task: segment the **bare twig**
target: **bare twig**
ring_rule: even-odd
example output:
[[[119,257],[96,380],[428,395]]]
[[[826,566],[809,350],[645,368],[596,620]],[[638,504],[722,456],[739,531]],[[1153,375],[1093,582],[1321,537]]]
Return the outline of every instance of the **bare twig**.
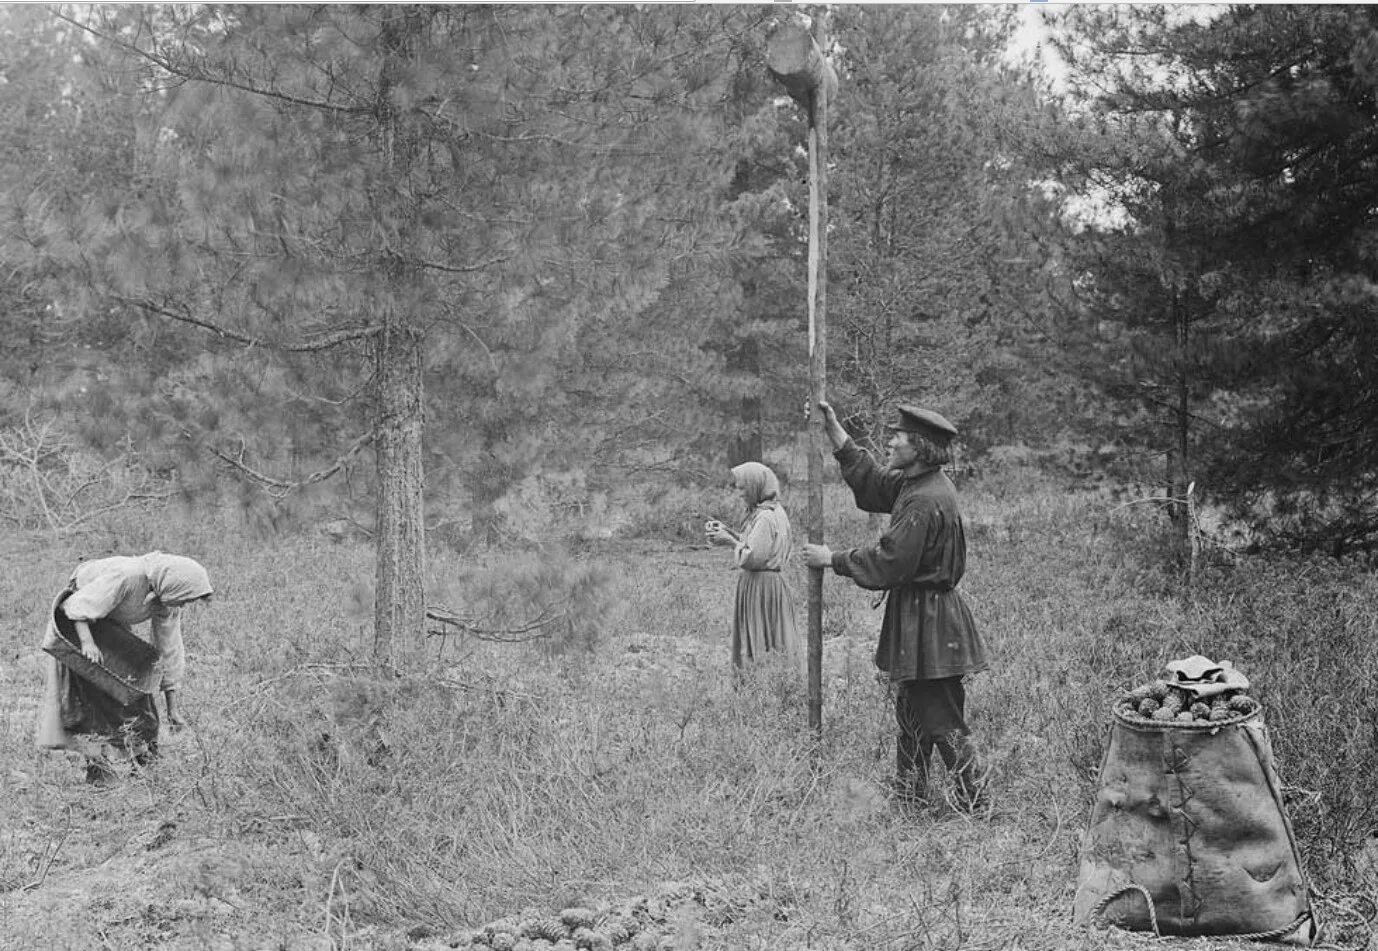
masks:
[[[496,264],[504,263],[510,259],[510,255],[503,255],[490,258],[472,265],[457,266],[422,260],[414,260],[410,263],[419,268],[429,269],[452,273],[470,273],[483,270]]]
[[[70,833],[72,828],[71,817],[71,809],[69,806],[64,813],[65,823],[57,840],[50,849],[45,848],[42,866],[36,879],[22,887],[21,891],[33,890],[42,886],[53,863]]]
[[[119,297],[119,301],[166,318],[198,327],[221,337],[250,346],[285,352],[306,353],[331,349],[349,341],[371,338],[381,333],[382,326],[374,325],[337,331],[307,342],[292,344],[275,343],[259,338],[249,336],[210,321],[171,309],[167,306],[147,299]]]
[[[347,859],[341,859],[334,868],[327,896],[324,912],[324,932],[328,938],[331,934],[335,917],[332,908],[337,889],[342,899],[343,912],[340,917],[341,935],[347,935],[350,917],[348,907],[348,897],[340,880],[340,873]]]
[[[209,451],[222,461],[246,475],[266,488],[271,496],[278,499],[284,498],[293,491],[324,481],[342,470],[363,447],[372,441],[375,435],[372,430],[357,438],[343,454],[329,467],[312,473],[302,480],[288,481],[280,480],[254,469],[242,460],[245,448],[241,442],[239,458],[232,457],[213,446],[208,446]]]
[[[516,627],[500,628],[479,626],[472,617],[461,615],[442,605],[426,608],[426,619],[440,622],[444,627],[427,629],[427,633],[432,636],[469,635],[488,641],[512,643],[529,641],[551,636],[550,626],[570,620],[567,612],[553,613],[547,606],[536,618]]]
[[[19,477],[7,483],[9,511],[2,514],[20,526],[29,521],[24,514],[33,513],[50,531],[59,536],[92,519],[135,502],[162,501],[172,496],[170,491],[157,491],[157,479],[139,464],[132,450],[114,461],[101,461],[95,454],[78,451],[53,419],[37,420],[27,411],[23,422],[14,429],[0,431],[0,468],[10,467]],[[103,490],[102,496],[92,498],[94,489]],[[93,507],[82,511],[82,503]]]
[[[367,105],[349,106],[292,94],[272,87],[263,87],[212,72],[203,65],[191,63],[192,56],[183,50],[188,62],[180,63],[167,55],[146,49],[103,33],[60,12],[56,15],[62,20],[100,40],[107,42],[156,66],[171,76],[187,81],[195,81],[232,88],[258,96],[329,112],[351,115],[365,115],[370,111]]]

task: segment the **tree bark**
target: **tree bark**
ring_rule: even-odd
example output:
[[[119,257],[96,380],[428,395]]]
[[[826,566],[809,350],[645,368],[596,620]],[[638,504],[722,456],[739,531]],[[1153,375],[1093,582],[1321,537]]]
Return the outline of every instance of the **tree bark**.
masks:
[[[764,461],[764,440],[761,398],[754,396],[747,396],[740,399],[738,406],[738,430],[728,446],[728,466],[732,467],[748,461]],[[728,367],[735,371],[758,378],[761,370],[760,347],[755,339],[746,339],[728,355]]]
[[[423,463],[422,457],[423,403],[422,352],[420,335],[396,315],[390,318],[375,344],[377,397],[376,452],[378,484],[376,535],[375,661],[384,666],[393,664],[397,642],[408,635],[419,636],[425,628],[424,578]]]
[[[1171,293],[1171,307],[1176,350],[1177,370],[1175,377],[1175,403],[1172,413],[1172,447],[1169,452],[1168,495],[1168,507],[1178,556],[1184,564],[1188,561],[1193,527],[1189,515],[1190,507],[1186,498],[1190,477],[1190,373],[1189,354],[1191,309],[1182,292],[1174,288]]]
[[[375,445],[378,481],[374,659],[381,666],[393,665],[397,642],[408,635],[419,638],[425,630],[424,573],[424,528],[422,435],[424,418],[421,334],[396,302],[406,301],[420,279],[415,268],[404,264],[406,255],[390,255],[383,268],[389,290],[375,348],[377,428]],[[388,177],[378,192],[378,220],[396,222],[394,240],[398,248],[408,249],[416,232],[417,204],[405,185],[417,159],[419,138],[413,118],[395,108],[393,87],[404,84],[415,44],[424,28],[424,18],[412,7],[385,8],[380,41],[385,52],[376,103],[378,145],[387,162]]]

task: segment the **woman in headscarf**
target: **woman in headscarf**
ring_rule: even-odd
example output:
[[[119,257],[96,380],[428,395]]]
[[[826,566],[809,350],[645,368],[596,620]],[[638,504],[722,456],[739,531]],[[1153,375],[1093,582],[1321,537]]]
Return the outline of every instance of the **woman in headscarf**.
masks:
[[[40,748],[78,750],[88,757],[88,779],[100,779],[109,776],[111,750],[140,765],[156,755],[160,720],[153,693],[144,693],[131,703],[112,694],[58,660],[71,649],[54,651],[64,639],[88,663],[100,666],[106,660],[92,632],[136,637],[133,627],[151,621],[149,636],[140,638],[156,648],[158,671],[151,679],[164,695],[168,721],[173,728],[183,725],[175,710],[175,697],[185,672],[185,655],[181,624],[181,607],[211,597],[213,591],[205,567],[190,558],[155,551],[141,556],[116,556],[80,563],[54,603],[42,645],[49,655],[45,659],[45,690],[39,713],[37,742]]]
[[[779,482],[772,470],[759,462],[747,462],[732,468],[731,473],[747,509],[738,535],[730,532],[720,522],[710,521],[705,531],[711,542],[734,545],[736,565],[740,570],[737,584],[732,632],[731,652],[734,665],[740,667],[744,661],[760,657],[770,651],[797,651],[798,641],[792,594],[781,573],[792,549],[789,519],[779,500]]]

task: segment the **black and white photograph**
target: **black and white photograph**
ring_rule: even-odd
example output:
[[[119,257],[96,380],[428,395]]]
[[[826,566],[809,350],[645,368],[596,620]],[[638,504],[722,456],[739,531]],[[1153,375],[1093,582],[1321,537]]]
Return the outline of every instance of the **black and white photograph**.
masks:
[[[1263,946],[1378,951],[1378,5],[1137,3],[683,3],[0,4],[0,951],[1242,951]]]

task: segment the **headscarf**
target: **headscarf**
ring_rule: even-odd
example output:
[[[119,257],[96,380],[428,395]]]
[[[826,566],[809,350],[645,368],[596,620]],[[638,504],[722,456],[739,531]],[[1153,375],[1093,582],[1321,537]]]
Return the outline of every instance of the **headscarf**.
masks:
[[[186,602],[211,595],[213,591],[206,569],[196,561],[187,557],[167,554],[155,551],[140,557],[154,595],[161,601],[173,601]]]
[[[749,512],[764,502],[778,500],[780,486],[777,477],[770,468],[758,462],[746,462],[732,468],[731,472],[738,486],[743,489]]]

